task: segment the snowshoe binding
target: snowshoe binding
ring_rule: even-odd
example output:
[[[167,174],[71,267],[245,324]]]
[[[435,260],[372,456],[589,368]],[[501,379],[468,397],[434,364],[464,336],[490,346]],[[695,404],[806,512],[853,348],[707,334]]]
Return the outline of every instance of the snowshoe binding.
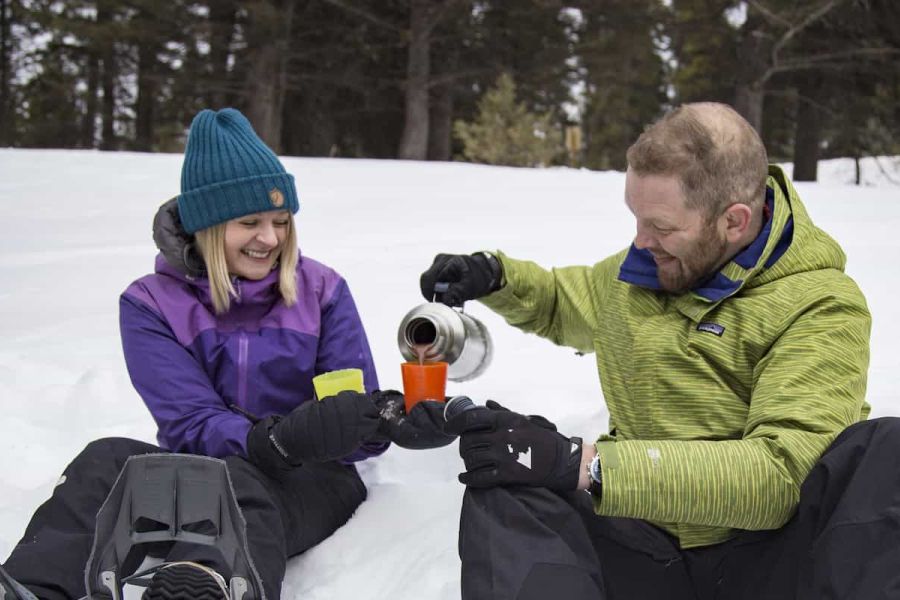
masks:
[[[94,600],[124,600],[124,585],[146,587],[143,598],[147,600],[170,600],[193,598],[208,600],[266,600],[258,574],[247,550],[246,524],[236,500],[225,461],[215,458],[178,454],[147,454],[129,458],[98,514],[93,548],[85,570],[86,598]],[[162,558],[175,543],[188,547],[197,546],[201,554],[215,553],[228,569],[224,576],[199,563],[176,561],[140,570],[148,558]]]

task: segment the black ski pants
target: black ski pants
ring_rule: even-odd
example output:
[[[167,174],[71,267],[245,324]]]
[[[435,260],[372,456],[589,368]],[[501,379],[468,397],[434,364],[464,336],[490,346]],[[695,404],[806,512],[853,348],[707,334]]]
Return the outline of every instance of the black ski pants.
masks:
[[[243,458],[235,456],[226,459],[236,498],[247,524],[249,553],[263,582],[264,592],[269,600],[279,600],[287,558],[305,551],[326,538],[347,521],[366,496],[366,489],[355,468],[337,463],[308,464],[295,468],[277,480],[267,476]],[[11,576],[43,600],[75,600],[85,595],[84,572],[93,542],[96,515],[128,458],[134,455],[164,452],[156,446],[125,438],[104,438],[90,443],[66,468],[50,499],[36,510],[23,536],[4,566]],[[226,567],[216,563],[216,557],[196,555],[203,548],[174,545],[166,560],[198,560],[227,573]]]
[[[463,499],[459,544],[462,565],[462,599],[467,600],[534,600],[552,598],[571,600],[827,600],[900,600],[900,418],[884,418],[855,424],[843,432],[820,459],[802,486],[798,511],[782,529],[768,531],[744,531],[725,543],[697,549],[682,550],[674,537],[642,520],[596,516],[585,491],[559,495],[543,488],[507,487],[467,490]]]

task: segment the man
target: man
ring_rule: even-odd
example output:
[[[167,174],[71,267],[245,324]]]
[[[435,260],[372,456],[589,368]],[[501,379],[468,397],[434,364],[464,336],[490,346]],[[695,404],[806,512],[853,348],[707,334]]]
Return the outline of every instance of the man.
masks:
[[[452,306],[476,298],[522,330],[595,355],[610,418],[609,432],[593,444],[561,435],[545,418],[521,416],[492,402],[449,419],[446,431],[460,434],[460,452],[467,468],[460,534],[463,598],[519,599],[556,598],[879,598],[900,596],[900,478],[893,467],[900,431],[896,418],[864,422],[870,410],[864,399],[871,319],[862,292],[844,272],[845,256],[836,242],[814,225],[781,168],[768,165],[763,143],[749,124],[726,105],[706,103],[681,106],[647,129],[629,150],[624,200],[637,221],[632,247],[592,266],[545,269],[502,254],[439,255],[420,281],[424,297],[432,298],[440,281],[438,299]]]

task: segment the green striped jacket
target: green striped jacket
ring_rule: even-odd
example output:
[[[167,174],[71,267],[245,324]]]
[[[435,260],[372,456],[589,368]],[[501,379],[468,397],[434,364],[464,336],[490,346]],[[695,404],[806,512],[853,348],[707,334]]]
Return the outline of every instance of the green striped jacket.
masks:
[[[603,475],[602,501],[594,501],[597,514],[649,520],[678,537],[683,549],[722,542],[739,530],[779,529],[795,512],[801,484],[825,449],[843,428],[868,416],[865,393],[871,319],[864,297],[853,280],[844,273],[845,255],[836,242],[813,224],[782,169],[771,166],[767,184],[775,193],[769,235],[759,234],[760,257],[752,264],[727,263],[718,275],[734,285],[728,294],[716,301],[692,292],[674,296],[621,281],[619,275],[627,250],[589,267],[564,267],[548,271],[531,262],[517,261],[499,252],[506,286],[481,301],[516,327],[583,352],[594,352],[610,420],[610,433],[597,441]]]

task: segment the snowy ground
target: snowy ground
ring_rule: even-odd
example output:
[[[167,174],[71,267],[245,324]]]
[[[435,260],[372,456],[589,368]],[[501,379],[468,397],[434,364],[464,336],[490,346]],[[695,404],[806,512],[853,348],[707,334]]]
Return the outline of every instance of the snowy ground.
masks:
[[[155,251],[149,232],[156,206],[178,192],[181,156],[90,152],[0,150],[0,357],[0,560],[4,560],[22,533],[30,514],[49,494],[62,468],[90,439],[124,435],[154,442],[154,424],[129,382],[121,355],[117,326],[117,296],[134,279],[152,270]],[[563,169],[527,170],[446,163],[321,159],[285,159],[286,166],[296,177],[302,202],[298,221],[302,251],[342,271],[350,284],[366,326],[383,387],[400,387],[396,328],[405,312],[420,302],[417,278],[438,251],[461,252],[498,248],[545,265],[589,264],[629,244],[634,223],[622,200],[624,175]],[[458,598],[457,524],[462,488],[454,479],[462,464],[453,447],[419,453],[396,448],[362,467],[370,497],[347,525],[318,547],[290,562],[282,597],[308,600]],[[842,244],[849,257],[848,270],[867,295],[874,318],[869,394],[874,416],[900,414],[900,310],[897,259],[900,242],[900,170],[896,158],[864,163],[864,187],[852,186],[853,162],[833,161],[820,165],[821,183],[797,185],[813,218]],[[481,305],[466,308],[486,324],[495,339],[495,358],[490,370],[474,382],[450,385],[449,393],[465,393],[480,400],[491,397],[519,411],[544,414],[568,434],[590,438],[605,429],[606,415],[591,355],[582,357],[511,329]]]

